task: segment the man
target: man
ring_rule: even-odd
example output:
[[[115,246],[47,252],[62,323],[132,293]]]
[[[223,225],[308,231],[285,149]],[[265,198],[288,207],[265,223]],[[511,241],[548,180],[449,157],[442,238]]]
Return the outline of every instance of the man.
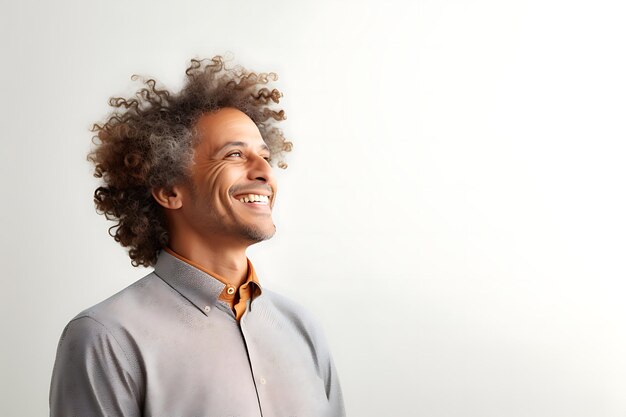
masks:
[[[276,74],[255,74],[240,68],[227,70],[220,56],[208,61],[192,60],[183,89],[177,95],[160,88],[149,78],[133,99],[112,98],[110,104],[118,109],[102,125],[93,125],[100,141],[88,158],[95,163],[95,176],[103,178],[104,184],[95,191],[96,207],[110,219],[118,220],[113,238],[128,248],[133,265],[155,266],[153,272],[106,300],[78,314],[66,327],[59,342],[50,393],[51,416],[151,416],[156,417],[345,416],[341,391],[333,362],[320,328],[311,316],[296,304],[262,286],[246,253],[246,247],[274,236],[272,213],[278,187],[269,162],[292,147],[274,123],[284,119],[283,111],[270,108],[283,94],[265,86]]]

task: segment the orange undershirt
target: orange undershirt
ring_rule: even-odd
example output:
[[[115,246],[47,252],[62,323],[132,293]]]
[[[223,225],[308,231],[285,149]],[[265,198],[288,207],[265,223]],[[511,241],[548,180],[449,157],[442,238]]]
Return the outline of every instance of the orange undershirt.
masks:
[[[226,279],[214,273],[207,270],[198,264],[190,260],[175,252],[170,247],[165,247],[164,250],[181,260],[206,273],[225,284],[224,288],[218,299],[225,302],[234,310],[237,320],[240,320],[246,308],[247,300],[260,295],[261,291],[260,285],[254,269],[249,259],[247,258],[248,273],[246,282],[239,286],[238,288],[229,283]]]

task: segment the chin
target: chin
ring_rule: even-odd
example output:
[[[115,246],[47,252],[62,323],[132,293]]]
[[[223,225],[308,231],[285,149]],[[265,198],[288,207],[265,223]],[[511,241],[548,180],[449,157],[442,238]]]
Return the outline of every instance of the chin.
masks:
[[[270,227],[266,227],[250,226],[243,227],[241,231],[243,236],[248,240],[254,243],[257,243],[262,241],[267,240],[273,237],[276,231],[276,227],[272,224]]]

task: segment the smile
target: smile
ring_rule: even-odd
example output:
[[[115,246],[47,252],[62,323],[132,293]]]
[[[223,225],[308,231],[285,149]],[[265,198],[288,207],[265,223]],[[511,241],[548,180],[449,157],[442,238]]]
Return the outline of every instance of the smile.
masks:
[[[240,196],[239,195],[238,200],[243,203],[249,203],[266,205],[269,204],[269,196],[263,195],[252,194],[248,194],[246,195]]]

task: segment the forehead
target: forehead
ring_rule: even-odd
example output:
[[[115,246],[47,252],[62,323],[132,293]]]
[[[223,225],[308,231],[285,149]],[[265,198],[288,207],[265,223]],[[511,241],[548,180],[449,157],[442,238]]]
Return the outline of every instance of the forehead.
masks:
[[[226,143],[235,141],[239,142],[243,142],[250,146],[255,148],[264,146],[265,144],[257,126],[246,114],[237,109],[231,108],[224,108],[217,111],[205,114],[200,117],[196,124],[196,128],[200,141],[197,146],[203,148],[208,151],[217,151]]]

